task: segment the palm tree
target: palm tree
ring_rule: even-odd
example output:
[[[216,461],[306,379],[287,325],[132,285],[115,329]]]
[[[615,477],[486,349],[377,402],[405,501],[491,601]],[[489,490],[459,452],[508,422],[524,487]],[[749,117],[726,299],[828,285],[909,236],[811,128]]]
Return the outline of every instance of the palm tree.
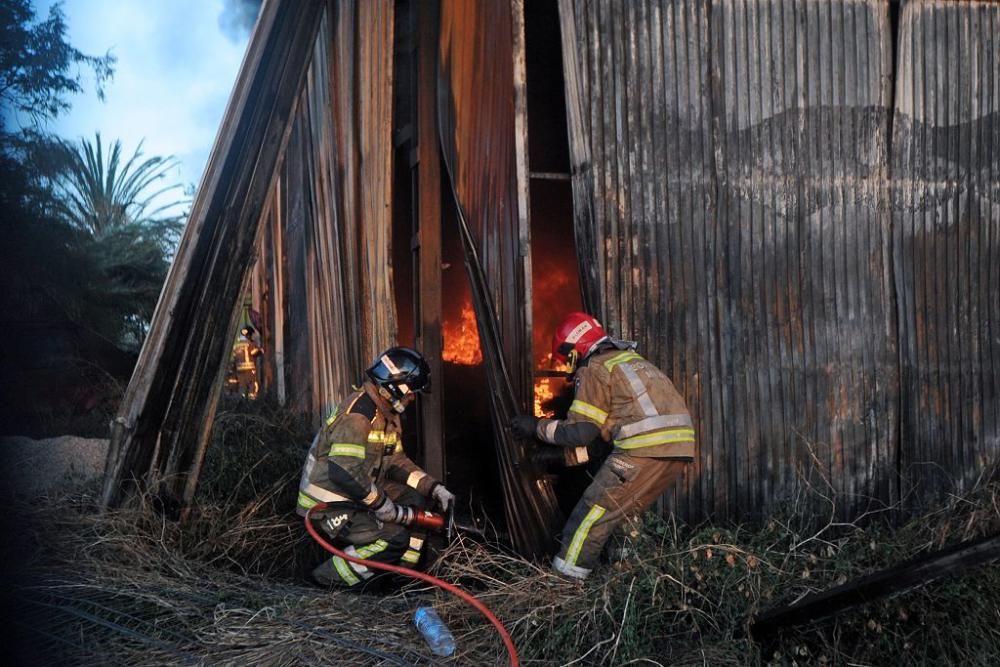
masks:
[[[186,202],[183,198],[168,200],[163,196],[182,187],[177,183],[157,188],[158,182],[166,178],[168,171],[178,163],[172,156],[165,157],[155,156],[143,160],[142,142],[131,157],[123,163],[121,141],[117,140],[110,144],[106,152],[99,131],[93,143],[81,137],[78,144],[63,143],[64,168],[56,183],[59,196],[58,213],[73,225],[98,237],[125,225],[158,225],[171,220],[179,222],[181,215],[176,210]],[[157,205],[158,201],[167,203]]]
[[[65,308],[75,322],[99,333],[123,349],[137,350],[145,337],[185,216],[182,209],[189,200],[184,196],[170,194],[183,186],[179,184],[162,185],[167,173],[178,162],[172,157],[143,157],[141,143],[128,160],[124,160],[120,139],[105,146],[98,132],[93,141],[82,139],[77,143],[61,143],[59,151],[60,170],[55,180],[55,212],[83,236],[74,249],[87,269],[84,297]]]

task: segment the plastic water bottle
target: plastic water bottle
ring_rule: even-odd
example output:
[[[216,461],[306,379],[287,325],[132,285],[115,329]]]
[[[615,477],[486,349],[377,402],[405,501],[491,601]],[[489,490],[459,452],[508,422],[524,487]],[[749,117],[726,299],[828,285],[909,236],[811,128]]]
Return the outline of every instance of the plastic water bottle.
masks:
[[[414,621],[417,628],[423,636],[434,654],[438,656],[446,657],[452,655],[455,650],[455,642],[452,633],[433,607],[420,607],[415,611]]]

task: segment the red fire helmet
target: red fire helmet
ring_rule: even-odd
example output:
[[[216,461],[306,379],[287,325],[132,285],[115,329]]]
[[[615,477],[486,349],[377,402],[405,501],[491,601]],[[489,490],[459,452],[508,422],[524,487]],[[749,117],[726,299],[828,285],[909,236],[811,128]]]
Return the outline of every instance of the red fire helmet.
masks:
[[[607,334],[598,320],[583,312],[574,312],[569,314],[556,329],[552,341],[552,355],[554,360],[560,363],[566,363],[571,352],[575,349],[580,359],[584,358],[593,346],[601,340],[607,337]]]

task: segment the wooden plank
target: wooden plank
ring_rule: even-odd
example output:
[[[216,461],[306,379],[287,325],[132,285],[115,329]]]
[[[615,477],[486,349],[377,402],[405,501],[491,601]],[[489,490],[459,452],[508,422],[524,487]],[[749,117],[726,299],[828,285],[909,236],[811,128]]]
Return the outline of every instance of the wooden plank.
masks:
[[[513,317],[520,325],[519,338],[524,342],[520,347],[522,358],[527,361],[513,368],[516,393],[524,398],[523,411],[530,415],[533,411],[534,385],[531,373],[536,358],[533,345],[533,312],[532,269],[530,249],[530,171],[528,145],[528,109],[524,0],[511,0],[511,9],[513,92],[515,185],[517,206],[517,231],[510,239],[517,247],[512,253],[516,266],[511,287],[513,292],[521,295],[520,300],[513,299],[510,307]]]
[[[700,260],[706,268],[698,300],[699,331],[718,331],[718,310],[714,307],[717,291],[717,269],[719,236],[716,189],[709,186],[715,175],[715,153],[711,142],[714,117],[711,100],[712,80],[708,56],[711,45],[709,26],[709,4],[689,2],[685,18],[694,41],[685,50],[689,71],[688,104],[696,113],[688,122],[688,131],[703,126],[704,131],[694,134],[695,154],[699,159],[690,178],[699,185],[699,196],[692,199],[689,211],[685,212],[696,223]],[[698,438],[700,455],[695,474],[701,479],[705,475],[702,498],[712,498],[703,502],[700,510],[693,508],[691,515],[717,516],[723,514],[727,504],[727,489],[724,462],[729,458],[724,436],[723,388],[717,378],[723,377],[717,341],[700,346],[702,353],[698,382],[704,387],[701,404],[692,406],[700,429]],[[711,459],[705,454],[707,448],[711,453]]]
[[[440,480],[446,480],[446,460],[444,447],[443,412],[442,316],[441,191],[440,173],[441,169],[440,142],[436,120],[436,60],[440,5],[436,0],[420,2],[417,11],[418,34],[417,57],[417,152],[418,158],[416,181],[418,251],[416,259],[419,283],[417,344],[427,361],[438,388],[420,400],[422,439],[424,447],[423,467],[431,475]]]
[[[581,68],[586,66],[578,60],[579,41],[587,36],[578,35],[573,0],[559,0],[559,6],[565,94],[574,208],[574,226],[581,260],[579,264],[583,306],[588,312],[603,313],[603,304],[597,288],[600,283],[598,276],[601,264],[596,251],[597,245],[594,239],[594,187],[591,179],[590,134],[582,102],[585,97],[581,80]],[[598,3],[592,3],[595,10]]]
[[[361,218],[358,199],[360,183],[358,175],[360,152],[356,128],[358,103],[356,78],[357,66],[357,2],[353,0],[331,2],[334,35],[331,57],[331,110],[333,118],[333,163],[334,171],[331,175],[337,192],[336,209],[336,228],[339,233],[338,246],[340,250],[340,275],[343,280],[360,287],[364,284],[359,253],[364,238],[361,227],[357,223]],[[371,361],[371,355],[366,354],[365,327],[351,326],[345,329],[345,356],[351,361],[347,365],[360,373]],[[343,311],[346,323],[365,322],[364,305],[360,289],[344,290]]]
[[[360,230],[364,240],[361,253],[363,270],[365,338],[362,349],[366,364],[384,349],[396,342],[397,329],[392,281],[391,235],[392,229],[391,203],[392,199],[392,71],[394,20],[394,0],[364,0],[357,5],[357,65],[356,84],[359,88],[355,130],[360,139],[358,147],[360,154],[350,163],[357,166],[355,188],[359,193]]]
[[[284,406],[287,400],[286,381],[284,327],[285,314],[284,295],[284,268],[283,210],[283,191],[282,182],[279,176],[275,184],[275,195],[273,201],[273,217],[271,223],[271,239],[273,245],[271,249],[273,287],[271,291],[273,319],[271,319],[273,340],[273,357],[276,397],[280,406]]]

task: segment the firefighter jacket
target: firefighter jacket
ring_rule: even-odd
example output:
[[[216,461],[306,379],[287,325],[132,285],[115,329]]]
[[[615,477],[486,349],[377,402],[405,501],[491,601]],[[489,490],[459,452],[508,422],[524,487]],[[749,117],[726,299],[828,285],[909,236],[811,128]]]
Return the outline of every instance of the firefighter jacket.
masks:
[[[386,481],[394,481],[406,485],[428,498],[437,482],[407,457],[403,451],[400,418],[377,393],[373,385],[367,382],[364,387],[348,396],[334,412],[317,435],[310,449],[300,480],[297,508],[299,514],[304,515],[308,509],[320,502],[354,502],[370,508],[380,507],[386,497],[383,486]]]
[[[234,345],[233,354],[234,363],[237,371],[256,370],[256,364],[255,357],[261,354],[262,350],[253,342],[246,339],[241,339]]]
[[[653,364],[631,349],[613,349],[599,352],[588,359],[587,363],[576,371],[574,400],[565,420],[540,419],[535,432],[539,439],[552,444],[577,447],[581,457],[586,457],[586,441],[581,442],[577,434],[585,432],[593,434],[593,428],[581,429],[575,427],[588,423],[598,426],[603,438],[613,442],[614,450],[631,456],[682,459],[689,460],[694,457],[695,433],[690,415],[682,398],[668,377]]]

